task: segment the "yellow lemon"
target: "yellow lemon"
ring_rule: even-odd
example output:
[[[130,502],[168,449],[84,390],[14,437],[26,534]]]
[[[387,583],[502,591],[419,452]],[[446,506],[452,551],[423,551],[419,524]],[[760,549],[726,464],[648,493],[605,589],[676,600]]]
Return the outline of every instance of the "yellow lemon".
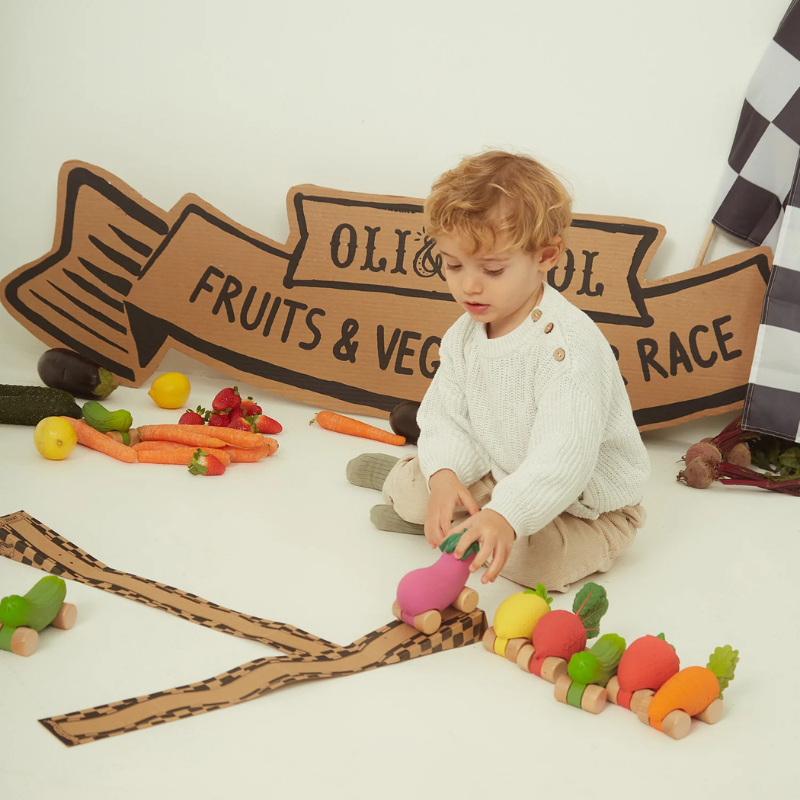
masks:
[[[148,393],[155,403],[162,408],[175,409],[185,406],[190,394],[191,386],[187,377],[180,373],[172,372],[163,374],[154,380]]]
[[[77,442],[77,436],[74,428],[68,421],[60,417],[53,416],[42,419],[37,425],[34,432],[34,444],[39,453],[46,458],[52,460],[61,460],[70,455]]]
[[[549,605],[545,599],[533,592],[521,592],[510,595],[502,602],[496,611],[493,624],[496,635],[502,638],[521,638],[530,639],[534,628],[540,618],[550,611]]]

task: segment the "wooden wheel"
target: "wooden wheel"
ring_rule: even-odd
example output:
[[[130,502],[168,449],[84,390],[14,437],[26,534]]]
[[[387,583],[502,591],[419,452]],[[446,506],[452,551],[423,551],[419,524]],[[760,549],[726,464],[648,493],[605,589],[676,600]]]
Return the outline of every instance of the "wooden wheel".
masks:
[[[38,646],[38,632],[30,628],[24,627],[15,628],[10,640],[10,651],[17,655],[25,657],[31,656],[35,653]]]
[[[562,675],[556,680],[554,690],[554,696],[557,701],[566,704],[569,690],[572,684],[571,678],[567,675]]]
[[[586,687],[581,700],[581,707],[583,710],[593,714],[599,714],[605,706],[607,698],[607,692],[605,688],[594,684],[591,684]]]
[[[636,714],[643,703],[649,709],[649,704],[655,693],[650,689],[643,689],[637,691],[632,694],[630,704],[630,710]]]
[[[442,619],[440,612],[436,610],[430,610],[414,617],[414,627],[421,632],[427,635],[431,635],[437,631],[441,625]]]
[[[652,695],[651,697],[647,697],[638,702],[635,711],[640,721],[649,726],[650,725],[649,714],[649,708],[652,701]],[[632,711],[633,709],[633,702],[632,705]]]
[[[427,635],[431,635],[437,631],[441,625],[442,618],[440,612],[436,610],[431,610],[415,616],[413,622],[413,627],[419,631]],[[402,614],[402,609],[396,599],[392,607],[392,614],[399,620],[404,622]]]
[[[482,638],[482,642],[485,649],[490,653],[494,653],[494,647],[497,637],[493,627],[489,627]]]
[[[459,594],[457,598],[453,601],[452,606],[462,613],[470,613],[476,609],[479,601],[479,596],[476,591],[467,587],[464,587]]]
[[[691,717],[685,712],[681,710],[674,710],[667,715],[662,722],[662,731],[672,738],[677,740],[683,738],[688,734],[691,724]]]
[[[617,676],[615,674],[608,682],[606,688],[608,701],[616,705],[617,704],[617,698],[620,688]]]
[[[723,712],[723,701],[717,696],[705,710],[698,714],[696,718],[708,724],[714,724],[720,720]]]
[[[70,603],[63,603],[58,613],[55,618],[51,623],[53,627],[64,630],[69,630],[74,626],[77,616],[77,610],[76,606]]]
[[[515,638],[509,640],[506,646],[505,653],[505,658],[516,664],[520,650],[526,645],[530,644],[529,640],[524,638]]]
[[[516,662],[519,668],[527,672],[531,673],[530,662],[535,652],[534,648],[532,644],[527,644],[520,648],[518,653]]]
[[[554,684],[563,675],[567,675],[567,662],[563,659],[555,657],[548,657],[542,662],[541,677],[545,680]]]

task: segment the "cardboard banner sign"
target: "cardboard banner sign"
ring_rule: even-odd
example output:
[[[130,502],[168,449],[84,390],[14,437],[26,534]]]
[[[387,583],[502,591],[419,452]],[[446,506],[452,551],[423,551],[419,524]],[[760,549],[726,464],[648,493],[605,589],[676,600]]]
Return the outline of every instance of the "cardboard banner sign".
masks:
[[[150,377],[170,347],[246,382],[323,407],[384,417],[403,399],[421,400],[438,365],[438,346],[445,331],[463,312],[449,294],[435,242],[424,232],[422,200],[348,193],[311,186],[294,187],[286,199],[291,229],[284,245],[235,223],[196,196],[186,195],[167,213],[109,173],[83,162],[67,162],[59,175],[58,218],[53,249],[48,255],[13,272],[0,283],[1,302],[18,321],[49,346],[67,346],[108,367],[124,385],[139,386]],[[665,233],[663,226],[635,219],[582,215],[573,220],[566,250],[547,281],[599,324],[618,357],[639,429],[655,428],[736,408],[743,402],[771,260],[770,248],[756,248],[653,283],[642,277]]]

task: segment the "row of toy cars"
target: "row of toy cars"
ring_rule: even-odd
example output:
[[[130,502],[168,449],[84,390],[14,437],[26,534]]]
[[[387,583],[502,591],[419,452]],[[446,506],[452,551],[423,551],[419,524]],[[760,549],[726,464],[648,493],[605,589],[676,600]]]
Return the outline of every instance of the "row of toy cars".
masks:
[[[722,717],[722,693],[733,678],[739,652],[726,645],[715,650],[706,667],[689,667],[682,670],[676,651],[662,636],[641,636],[628,647],[624,638],[614,633],[602,635],[587,651],[587,641],[600,635],[600,621],[608,609],[606,590],[590,581],[577,594],[571,611],[550,609],[551,601],[543,585],[508,596],[498,608],[492,625],[482,639],[485,649],[554,684],[556,700],[598,715],[609,701],[635,712],[643,722],[679,740],[689,732],[692,716],[712,725]],[[433,565],[411,571],[400,580],[392,610],[395,617],[429,636],[438,630],[442,621],[441,612],[449,606],[468,614],[478,606],[478,593],[465,586],[478,546],[475,542],[459,557],[455,554],[462,534],[452,534],[439,547],[442,553]]]
[[[559,701],[596,714],[601,712],[608,701],[633,711],[641,721],[679,740],[689,732],[692,716],[710,724],[717,722],[722,715],[722,694],[734,676],[739,653],[728,645],[715,649],[706,667],[694,666],[682,669],[675,648],[661,636],[642,636],[627,646],[625,640],[616,634],[605,634],[587,651],[587,640],[598,636],[600,619],[609,607],[605,590],[597,584],[587,583],[575,598],[572,612],[550,609],[550,601],[543,586],[510,596],[498,607],[493,626],[488,629],[483,640],[485,649],[516,663],[521,668],[555,684],[555,697]]]

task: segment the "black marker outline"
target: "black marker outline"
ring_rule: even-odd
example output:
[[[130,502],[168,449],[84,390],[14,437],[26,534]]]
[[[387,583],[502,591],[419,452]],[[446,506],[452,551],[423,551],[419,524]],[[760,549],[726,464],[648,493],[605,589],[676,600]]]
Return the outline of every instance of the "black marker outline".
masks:
[[[19,314],[44,333],[56,339],[62,344],[86,356],[123,379],[135,381],[135,374],[132,369],[91,348],[87,343],[78,341],[51,321],[43,317],[22,302],[19,293],[25,284],[57,264],[69,254],[72,245],[77,197],[81,188],[86,185],[107,199],[136,221],[161,235],[168,234],[168,226],[165,221],[140,205],[137,200],[129,196],[102,177],[83,167],[72,168],[67,176],[64,203],[63,221],[59,246],[56,251],[22,272],[10,281],[5,288],[5,299]]]
[[[140,366],[145,367],[168,339],[182,343],[196,352],[203,354],[240,372],[355,404],[388,412],[401,402],[407,399],[378,393],[343,383],[315,377],[220,346],[199,337],[126,301],[126,309],[132,334],[137,345]]]
[[[748,384],[743,385],[691,399],[635,410],[633,414],[637,427],[666,422],[676,419],[680,419],[705,410],[726,406],[744,400]],[[664,296],[727,277],[744,269],[751,268],[755,265],[766,286],[770,273],[769,260],[764,253],[753,256],[738,264],[711,271],[705,274],[650,287],[644,289],[644,299]]]
[[[369,201],[312,195],[307,195],[299,192],[294,195],[293,200],[299,234],[299,240],[294,250],[284,283],[286,290],[298,286],[392,294],[401,296],[416,297],[455,302],[451,293],[337,280],[297,279],[296,275],[309,237],[304,206],[305,201],[324,203],[345,207],[370,208],[398,213],[421,214],[424,206],[417,204]],[[660,227],[627,223],[615,223],[577,218],[572,220],[572,227],[639,236],[640,240],[635,249],[626,279],[631,300],[640,316],[584,310],[594,322],[648,327],[654,323],[647,311],[638,274],[646,255],[659,235]]]

